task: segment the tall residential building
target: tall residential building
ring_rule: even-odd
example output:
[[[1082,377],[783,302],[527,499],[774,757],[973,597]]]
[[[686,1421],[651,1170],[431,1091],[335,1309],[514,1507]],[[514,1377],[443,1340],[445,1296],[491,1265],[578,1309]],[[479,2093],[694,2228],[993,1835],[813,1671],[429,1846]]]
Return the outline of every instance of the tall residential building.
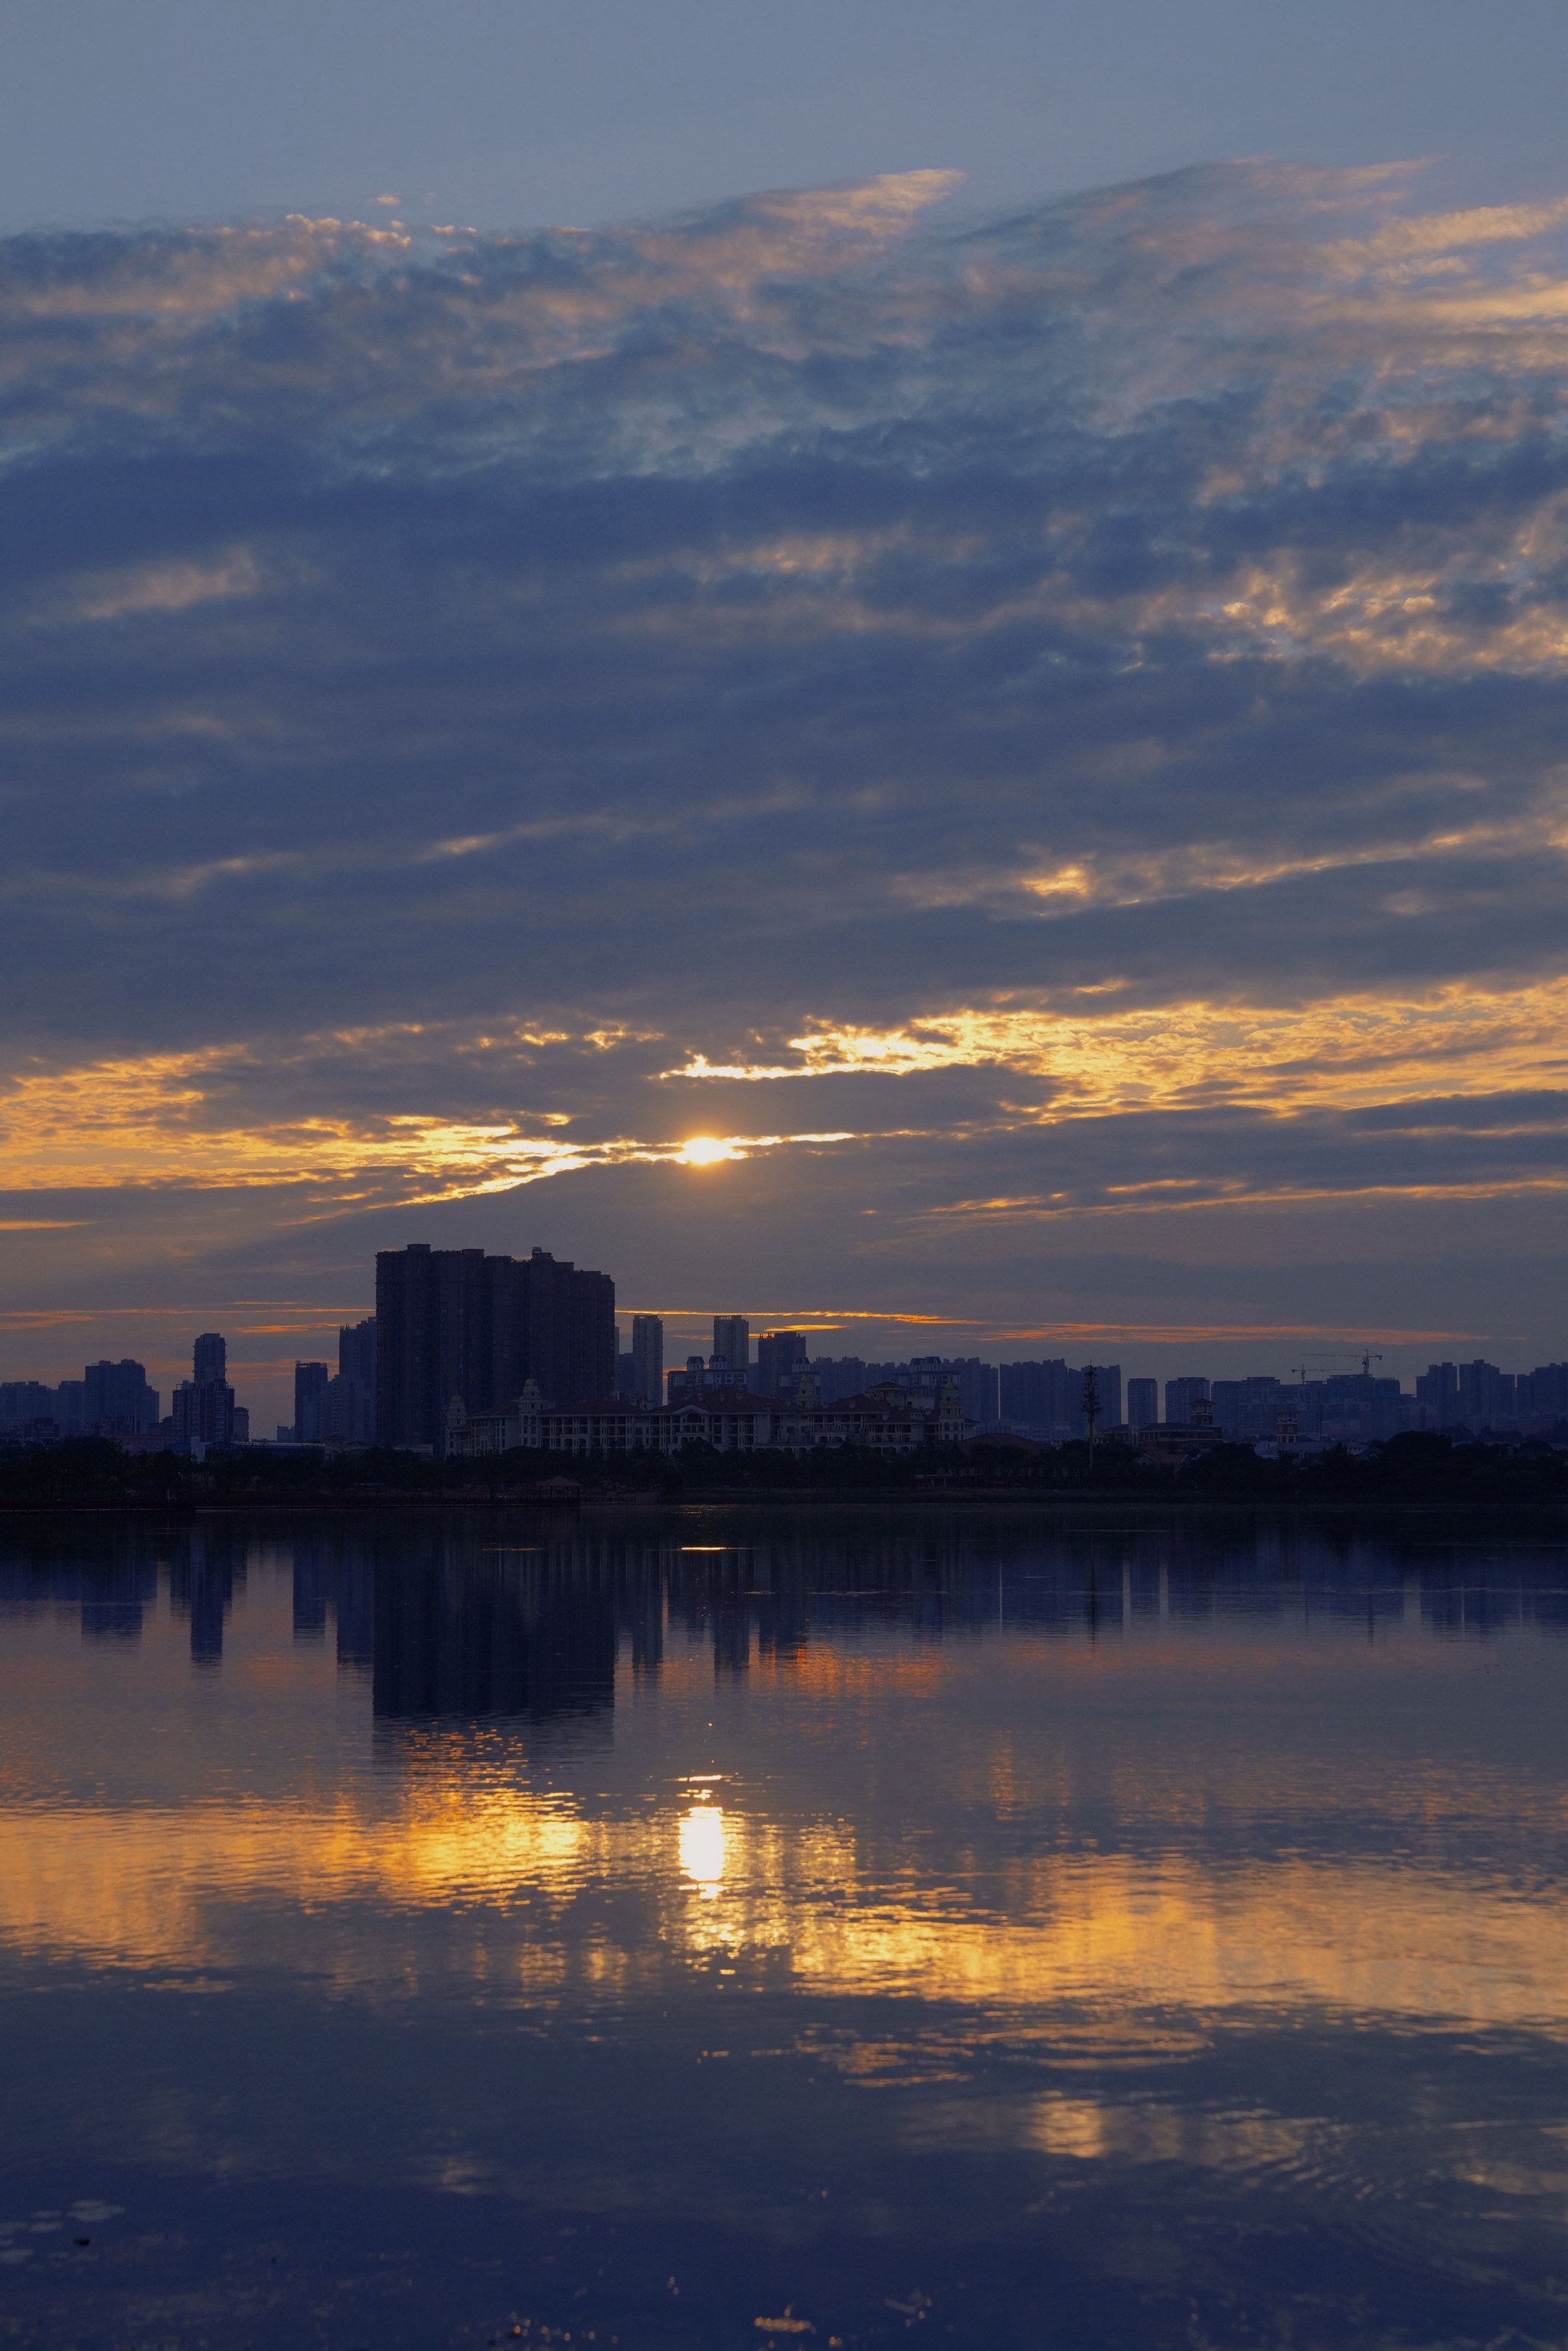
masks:
[[[54,1422],[57,1396],[54,1385],[29,1380],[0,1383],[0,1425],[8,1428],[24,1427],[30,1423],[44,1421]]]
[[[1157,1425],[1159,1415],[1158,1381],[1153,1378],[1132,1378],[1126,1384],[1127,1411],[1127,1426],[1135,1431]]]
[[[664,1325],[661,1318],[654,1315],[633,1315],[632,1324],[632,1349],[634,1395],[655,1405],[662,1404],[664,1397]]]
[[[910,1365],[915,1391],[935,1403],[950,1379],[957,1383],[960,1406],[965,1420],[981,1428],[994,1427],[999,1418],[999,1374],[997,1367],[978,1358],[915,1358]]]
[[[356,1324],[339,1328],[338,1373],[325,1383],[315,1408],[313,1432],[315,1439],[333,1444],[367,1445],[374,1442],[376,1340],[376,1320],[371,1316]],[[297,1433],[303,1437],[297,1410]]]
[[[84,1368],[84,1418],[87,1427],[102,1436],[134,1435],[155,1428],[159,1416],[159,1395],[148,1385],[144,1365],[128,1358],[117,1363],[105,1359]]]
[[[1059,1441],[1077,1433],[1082,1420],[1082,1374],[1061,1358],[1004,1364],[999,1372],[999,1416],[1005,1426],[1044,1441]]]
[[[1516,1395],[1520,1412],[1568,1418],[1568,1361],[1536,1367],[1531,1373],[1516,1374]]]
[[[438,1250],[416,1244],[377,1257],[376,1365],[376,1441],[390,1446],[443,1446],[450,1405],[459,1397],[469,1413],[512,1402],[531,1377],[548,1401],[562,1407],[608,1400],[615,1383],[614,1290],[612,1279],[536,1249],[527,1259],[487,1256],[480,1249]]]
[[[1101,1433],[1123,1423],[1123,1381],[1120,1364],[1085,1366],[1079,1375],[1078,1410],[1075,1418],[1075,1434],[1085,1435],[1089,1426],[1083,1405],[1087,1372],[1093,1370],[1098,1405],[1097,1428]]]
[[[358,1380],[373,1397],[376,1369],[376,1322],[373,1314],[354,1324],[339,1328],[338,1362],[339,1375]]]
[[[1459,1380],[1456,1366],[1451,1363],[1431,1364],[1425,1374],[1417,1375],[1415,1385],[1416,1398],[1433,1414],[1439,1426],[1446,1426],[1457,1422],[1459,1416]]]
[[[798,1366],[804,1366],[810,1355],[804,1332],[786,1330],[762,1333],[758,1338],[755,1384],[758,1394],[769,1397],[781,1389],[794,1386],[799,1377]]]
[[[1462,1421],[1473,1430],[1512,1415],[1515,1407],[1515,1379],[1490,1363],[1479,1359],[1458,1367],[1459,1415]]]
[[[297,1442],[309,1444],[322,1442],[326,1433],[323,1425],[323,1405],[329,1378],[329,1367],[326,1362],[296,1360],[294,1381],[294,1435]]]
[[[1165,1386],[1165,1419],[1167,1424],[1187,1426],[1192,1420],[1192,1406],[1197,1403],[1207,1403],[1210,1399],[1210,1383],[1207,1377],[1190,1375],[1166,1381]]]
[[[727,1363],[737,1386],[746,1386],[750,1368],[749,1323],[747,1318],[738,1315],[716,1315],[713,1320],[713,1354]]]
[[[235,1441],[235,1394],[226,1379],[226,1343],[219,1333],[203,1333],[193,1343],[193,1377],[179,1384],[171,1398],[174,1441],[188,1445],[227,1447]]]

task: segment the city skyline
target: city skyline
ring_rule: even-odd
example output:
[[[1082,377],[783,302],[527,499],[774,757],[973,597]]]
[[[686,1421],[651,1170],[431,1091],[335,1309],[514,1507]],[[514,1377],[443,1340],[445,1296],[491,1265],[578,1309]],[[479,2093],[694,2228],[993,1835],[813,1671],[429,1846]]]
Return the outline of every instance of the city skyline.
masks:
[[[1310,1333],[1243,1332],[1225,1324],[1165,1332],[1157,1341],[1143,1339],[1122,1325],[1021,1323],[1008,1330],[930,1318],[871,1316],[813,1319],[809,1313],[751,1310],[753,1361],[758,1335],[776,1327],[805,1328],[812,1354],[902,1360],[926,1352],[975,1354],[997,1364],[1019,1356],[1051,1357],[1075,1349],[1081,1360],[1108,1361],[1120,1353],[1124,1379],[1153,1375],[1160,1383],[1197,1372],[1209,1377],[1291,1376],[1305,1353],[1314,1378],[1355,1370],[1366,1345],[1382,1354],[1379,1369],[1399,1375],[1408,1389],[1433,1360],[1495,1359],[1499,1351],[1479,1334],[1433,1330],[1417,1335],[1401,1334],[1378,1352],[1375,1332],[1331,1348]],[[294,1417],[296,1364],[335,1357],[340,1329],[374,1311],[373,1290],[368,1301],[292,1310],[292,1318],[279,1326],[276,1303],[259,1334],[222,1301],[214,1307],[133,1310],[105,1322],[110,1332],[129,1325],[144,1332],[178,1325],[178,1335],[122,1344],[111,1336],[107,1352],[145,1363],[152,1384],[166,1392],[189,1372],[191,1332],[203,1322],[226,1318],[235,1384],[258,1433]],[[36,1324],[0,1332],[0,1381],[79,1379],[85,1357],[75,1319],[50,1326],[46,1345]],[[664,1323],[664,1366],[676,1369],[693,1353],[710,1352],[713,1310],[622,1306],[615,1312],[626,1341],[633,1315],[649,1314]],[[1563,1353],[1562,1338],[1540,1351],[1504,1342],[1505,1368],[1531,1369]],[[246,1337],[286,1340],[280,1352],[250,1353]]]
[[[639,1397],[659,1407],[727,1387],[764,1397],[793,1392],[799,1369],[809,1372],[824,1405],[915,1373],[925,1386],[956,1375],[967,1420],[1059,1442],[1081,1419],[1081,1383],[1091,1365],[1099,1374],[1106,1426],[1210,1422],[1223,1434],[1269,1437],[1275,1414],[1307,1405],[1322,1418],[1329,1399],[1396,1400],[1402,1405],[1334,1424],[1343,1439],[1380,1439],[1409,1426],[1554,1425],[1568,1417],[1568,1364],[1499,1364],[1484,1357],[1431,1359],[1407,1374],[1374,1345],[1301,1357],[1281,1373],[1196,1361],[1212,1336],[1188,1333],[1172,1352],[1182,1370],[1152,1373],[1145,1353],[1135,1366],[1080,1348],[1082,1361],[1018,1352],[1018,1331],[983,1355],[931,1353],[932,1324],[917,1318],[865,1327],[897,1331],[908,1352],[875,1358],[831,1349],[851,1323],[757,1318],[725,1310],[706,1319],[713,1349],[679,1347],[684,1318],[618,1307],[612,1276],[574,1267],[537,1246],[522,1259],[414,1245],[379,1257],[376,1289],[392,1342],[390,1354],[374,1314],[336,1326],[337,1364],[296,1353],[289,1361],[291,1418],[276,1422],[278,1443],[441,1443],[449,1404],[493,1413],[511,1406],[528,1380],[555,1409]],[[159,1420],[157,1395],[140,1359],[103,1360],[54,1384],[26,1369],[0,1378],[0,1430],[42,1429],[54,1411],[57,1433],[104,1433],[185,1443],[269,1442],[271,1390],[258,1407],[228,1382],[226,1335],[212,1330],[193,1342],[193,1372],[171,1383],[170,1413]],[[420,1364],[421,1398],[402,1392],[397,1360]],[[1105,1338],[1106,1333],[1052,1332],[1054,1338]],[[1229,1342],[1258,1353],[1255,1338]]]

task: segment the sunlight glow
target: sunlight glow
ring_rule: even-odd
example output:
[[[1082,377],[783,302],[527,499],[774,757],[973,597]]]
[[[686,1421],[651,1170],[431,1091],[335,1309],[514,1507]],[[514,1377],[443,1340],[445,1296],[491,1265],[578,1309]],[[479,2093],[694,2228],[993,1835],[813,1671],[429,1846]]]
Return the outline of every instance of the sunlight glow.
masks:
[[[708,1136],[696,1136],[687,1140],[682,1147],[679,1155],[684,1164],[697,1166],[706,1166],[741,1158],[745,1155],[734,1143]]]

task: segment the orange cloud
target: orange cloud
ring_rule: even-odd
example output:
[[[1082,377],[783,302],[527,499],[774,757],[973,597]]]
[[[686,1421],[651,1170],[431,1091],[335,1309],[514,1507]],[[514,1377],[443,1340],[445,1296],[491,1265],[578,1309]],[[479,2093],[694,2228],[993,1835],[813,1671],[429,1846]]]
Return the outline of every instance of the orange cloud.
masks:
[[[751,1081],[865,1074],[898,1075],[996,1065],[1051,1081],[1053,1090],[1039,1122],[1240,1102],[1277,1115],[1309,1109],[1346,1109],[1444,1095],[1472,1097],[1568,1085],[1568,978],[1555,977],[1511,987],[1456,985],[1399,998],[1389,992],[1333,996],[1297,1008],[1192,1001],[1083,1014],[1017,999],[924,1016],[885,1029],[821,1021],[788,1041],[792,1061],[715,1062],[698,1054],[666,1076]]]

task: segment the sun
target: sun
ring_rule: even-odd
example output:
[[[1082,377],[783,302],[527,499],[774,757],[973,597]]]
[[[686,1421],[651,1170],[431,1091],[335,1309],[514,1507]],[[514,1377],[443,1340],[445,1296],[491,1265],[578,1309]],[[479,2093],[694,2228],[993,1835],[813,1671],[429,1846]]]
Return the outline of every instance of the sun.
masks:
[[[679,1156],[685,1165],[706,1166],[737,1158],[742,1155],[732,1143],[709,1136],[698,1136],[688,1139],[682,1146]]]

